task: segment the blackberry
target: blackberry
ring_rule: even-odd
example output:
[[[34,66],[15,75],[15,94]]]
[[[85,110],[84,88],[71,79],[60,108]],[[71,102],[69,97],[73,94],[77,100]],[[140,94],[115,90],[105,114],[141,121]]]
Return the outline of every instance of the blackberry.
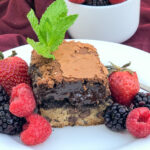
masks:
[[[10,99],[6,92],[0,84],[0,103],[5,102],[9,102],[9,98]]]
[[[108,106],[104,113],[104,119],[105,125],[109,128],[114,131],[121,131],[125,129],[126,129],[126,119],[129,112],[129,110],[126,106],[118,104],[119,103],[115,103],[110,106]]]
[[[130,107],[131,107],[131,109],[137,108],[140,107],[148,107],[150,110],[150,93],[146,93],[141,92],[137,93],[137,94],[134,98]]]
[[[14,135],[20,133],[22,131],[22,127],[25,122],[25,119],[23,118],[19,118],[10,113],[9,108],[9,99],[10,99],[6,92],[5,91],[1,85],[0,88],[0,133],[8,134],[10,135]]]
[[[109,0],[85,0],[85,3],[83,4],[87,5],[100,6],[110,5],[110,4]]]

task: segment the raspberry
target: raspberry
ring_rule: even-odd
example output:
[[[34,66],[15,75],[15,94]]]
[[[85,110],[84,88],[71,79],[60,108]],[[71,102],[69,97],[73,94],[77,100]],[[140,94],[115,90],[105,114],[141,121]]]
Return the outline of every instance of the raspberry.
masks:
[[[24,130],[21,134],[21,139],[24,144],[29,145],[34,145],[42,143],[49,137],[52,131],[51,127],[49,123],[46,119],[41,116],[37,114],[33,114],[31,115],[27,117],[26,116],[27,124],[25,124],[23,128],[24,128]]]
[[[111,5],[112,4],[116,4],[121,3],[127,1],[125,0],[110,0]]]
[[[68,0],[71,2],[75,3],[80,4],[85,2],[85,0]]]
[[[128,131],[134,136],[138,138],[143,138],[149,135],[150,133],[150,110],[146,107],[138,107],[140,108],[136,108],[131,111],[128,116],[126,122],[126,126]]]
[[[34,110],[36,106],[36,104],[33,94],[32,89],[26,84],[24,83],[22,83],[20,84],[15,87],[13,87],[10,101],[10,107],[9,109],[11,113],[19,117],[25,117],[31,114]]]

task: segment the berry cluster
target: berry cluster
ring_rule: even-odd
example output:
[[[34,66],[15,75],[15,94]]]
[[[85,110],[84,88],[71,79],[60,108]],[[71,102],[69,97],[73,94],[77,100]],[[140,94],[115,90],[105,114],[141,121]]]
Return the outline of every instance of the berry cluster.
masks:
[[[107,108],[104,113],[104,117],[105,125],[109,128],[114,131],[121,131],[127,128],[128,131],[134,136],[138,138],[142,138],[148,136],[150,133],[150,93],[145,93],[139,92],[139,83],[138,78],[136,72],[133,72],[126,67],[130,65],[131,64],[127,64],[120,68],[120,67],[113,64],[111,65],[113,66],[107,66],[110,72],[109,79],[109,83],[112,96],[113,100],[114,99],[115,103],[108,107]]]
[[[133,103],[128,107],[124,105],[118,104],[120,103],[115,103],[108,107],[107,108],[104,113],[104,115],[105,125],[109,128],[114,131],[121,131],[127,128],[128,131],[134,136],[138,138],[142,138],[148,136],[150,133],[150,112],[149,107],[150,103],[143,107],[144,106],[137,105],[138,104],[138,100],[136,101],[136,98],[142,95],[144,95],[144,98],[146,94],[148,99],[149,95],[149,94],[139,92],[135,97],[134,102],[136,102],[136,103],[136,107]]]
[[[87,5],[96,6],[104,6],[108,5],[117,4],[125,1],[127,0],[69,0],[69,1],[74,3]]]
[[[52,131],[49,123],[46,119],[39,115],[34,113],[35,108],[36,104],[32,90],[30,86],[30,79],[28,75],[28,67],[26,62],[20,58],[15,56],[9,57],[4,59],[2,53],[0,53],[1,57],[0,58],[0,70],[0,120],[0,133],[8,134],[11,135],[20,134],[21,139],[24,144],[29,145],[34,145],[39,144],[45,141],[50,135]]]
[[[26,123],[23,128],[24,129],[22,133],[21,131],[21,139],[24,144],[29,145],[34,145],[42,143],[49,137],[52,131],[49,123],[46,119],[39,115],[34,113],[34,110],[36,106],[36,104],[31,87],[23,82],[15,87],[13,87],[11,97],[10,103],[10,107],[9,109],[11,113],[19,117],[25,117],[27,122]],[[32,132],[32,136],[31,134]]]
[[[5,134],[14,135],[20,133],[22,131],[22,127],[26,121],[24,120],[26,119],[22,118],[17,117],[11,113],[10,114],[9,107],[9,102],[10,98],[9,97],[1,85],[0,87],[0,132]]]

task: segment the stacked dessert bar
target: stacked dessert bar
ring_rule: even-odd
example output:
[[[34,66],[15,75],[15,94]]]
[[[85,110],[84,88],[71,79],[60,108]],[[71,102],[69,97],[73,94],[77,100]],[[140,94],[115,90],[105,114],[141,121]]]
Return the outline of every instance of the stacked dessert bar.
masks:
[[[84,126],[95,125],[103,123],[103,112],[112,102],[110,98],[110,93],[107,76],[108,72],[102,63],[101,63],[95,48],[92,45],[79,42],[71,41],[64,41],[59,47],[59,49],[54,52],[55,60],[45,58],[37,54],[37,52],[33,50],[32,54],[30,67],[29,72],[32,79],[32,83],[33,89],[37,102],[39,113],[49,120],[50,124],[54,127],[59,127],[79,125]]]

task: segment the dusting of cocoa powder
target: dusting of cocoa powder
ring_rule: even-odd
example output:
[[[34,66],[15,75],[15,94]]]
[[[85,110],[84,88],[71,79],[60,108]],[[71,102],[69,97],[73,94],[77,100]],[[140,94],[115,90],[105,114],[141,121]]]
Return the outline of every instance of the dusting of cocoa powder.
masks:
[[[32,53],[32,64],[30,65],[37,65],[35,66],[39,68],[39,70],[42,75],[42,77],[38,79],[38,84],[48,84],[51,89],[55,84],[60,83],[63,81],[72,82],[80,80],[86,80],[90,81],[91,80],[97,82],[95,81],[101,82],[105,85],[108,86],[107,76],[108,72],[107,70],[102,63],[101,63],[95,48],[92,45],[79,42],[69,41],[71,42],[64,41],[54,53],[53,53],[56,59],[55,60],[44,58],[36,53],[34,50]]]

